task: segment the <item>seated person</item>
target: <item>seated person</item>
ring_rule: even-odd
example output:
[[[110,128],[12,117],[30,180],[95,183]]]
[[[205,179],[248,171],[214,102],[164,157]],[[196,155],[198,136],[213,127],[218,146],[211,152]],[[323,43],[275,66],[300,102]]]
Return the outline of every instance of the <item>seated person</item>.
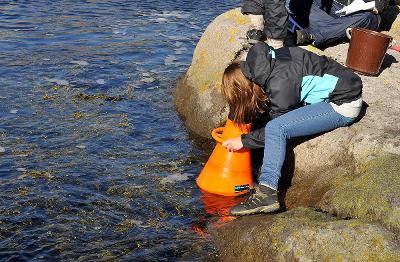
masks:
[[[316,46],[323,47],[345,38],[346,34],[345,32],[348,27],[360,27],[373,30],[377,30],[380,22],[380,18],[378,14],[388,5],[389,0],[381,0],[365,2],[362,0],[344,0],[340,1],[328,0],[274,0],[244,0],[242,9],[242,13],[250,15],[254,29],[248,32],[248,38],[263,39],[260,35],[254,32],[262,29],[267,41],[272,47],[277,48],[281,47],[286,34],[288,22],[288,12],[305,29],[296,31],[296,45],[312,44]],[[342,2],[352,2],[347,7]],[[281,6],[285,6],[287,10],[285,10]],[[265,28],[264,26],[263,21],[265,21]]]
[[[362,81],[358,75],[331,59],[324,56],[320,56],[299,47],[284,47],[276,50],[261,42],[251,47],[245,61],[232,63],[225,69],[222,80],[222,88],[223,94],[229,106],[231,120],[238,124],[252,123],[262,114],[268,114],[271,120],[246,134],[226,140],[222,145],[230,151],[237,151],[243,148],[253,149],[264,148],[264,157],[258,184],[255,184],[250,196],[247,200],[229,210],[231,215],[245,215],[263,212],[272,212],[285,208],[279,204],[277,192],[282,169],[286,154],[286,144],[289,139],[318,134],[349,125],[354,122],[360,113],[362,105]]]
[[[296,45],[312,44],[316,46],[323,47],[333,44],[346,38],[346,29],[350,27],[359,27],[374,30],[378,29],[380,22],[380,18],[379,14],[388,4],[388,0],[381,0],[365,2],[363,0],[345,1],[340,2],[352,2],[346,6],[338,1],[330,0],[332,1],[316,0],[312,1],[309,10],[305,9],[303,0],[290,0],[289,9],[295,20],[306,29],[296,31]]]

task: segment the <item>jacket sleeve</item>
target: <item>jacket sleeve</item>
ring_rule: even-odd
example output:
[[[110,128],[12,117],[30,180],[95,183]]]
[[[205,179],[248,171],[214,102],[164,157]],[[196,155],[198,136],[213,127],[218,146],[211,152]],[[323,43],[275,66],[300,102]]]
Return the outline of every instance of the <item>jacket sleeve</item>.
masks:
[[[259,115],[256,119],[252,121],[251,126],[251,132],[248,134],[243,134],[241,137],[244,148],[253,149],[263,148],[264,146],[264,133],[265,127],[269,120],[270,120],[269,111],[268,107],[266,106],[265,110],[267,110],[265,112]]]
[[[252,131],[248,134],[242,134],[241,137],[242,143],[245,148],[250,149],[254,149],[263,148],[264,146],[265,136],[264,131],[265,133],[265,127],[261,127],[263,128],[256,129]]]
[[[264,15],[264,0],[244,0],[243,3],[243,5],[241,9],[242,14]]]

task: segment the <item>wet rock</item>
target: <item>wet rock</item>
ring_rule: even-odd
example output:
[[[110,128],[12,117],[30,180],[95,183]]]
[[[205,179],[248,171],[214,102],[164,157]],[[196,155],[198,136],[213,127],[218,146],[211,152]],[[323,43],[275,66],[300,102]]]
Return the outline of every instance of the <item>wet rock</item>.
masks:
[[[349,220],[340,220],[320,212],[304,208],[297,208],[290,211],[276,215],[261,215],[242,217],[220,228],[211,231],[216,241],[219,252],[220,261],[361,261],[398,261],[400,257],[400,249],[395,234],[376,224],[370,224],[357,219]]]

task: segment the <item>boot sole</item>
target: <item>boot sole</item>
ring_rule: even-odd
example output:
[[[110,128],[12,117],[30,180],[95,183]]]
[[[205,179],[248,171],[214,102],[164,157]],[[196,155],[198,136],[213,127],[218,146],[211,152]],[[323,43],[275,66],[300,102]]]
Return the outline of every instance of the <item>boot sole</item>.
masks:
[[[234,212],[230,212],[231,215],[236,216],[250,215],[254,214],[263,213],[269,213],[277,211],[280,209],[280,204],[278,203],[276,203],[271,205],[258,207],[254,209],[241,211]]]

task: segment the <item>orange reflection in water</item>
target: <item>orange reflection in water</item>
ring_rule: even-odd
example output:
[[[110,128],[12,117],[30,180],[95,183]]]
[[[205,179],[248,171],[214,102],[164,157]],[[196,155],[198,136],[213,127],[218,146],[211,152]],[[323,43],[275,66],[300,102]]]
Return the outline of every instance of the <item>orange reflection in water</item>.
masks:
[[[236,217],[229,215],[230,209],[234,206],[245,200],[248,196],[238,196],[234,197],[224,196],[213,194],[201,190],[202,196],[201,198],[203,203],[205,212],[209,215],[208,218],[204,217],[192,226],[192,230],[200,236],[205,238],[210,235],[206,232],[207,227],[218,228],[235,219]],[[211,216],[215,219],[210,219]]]

